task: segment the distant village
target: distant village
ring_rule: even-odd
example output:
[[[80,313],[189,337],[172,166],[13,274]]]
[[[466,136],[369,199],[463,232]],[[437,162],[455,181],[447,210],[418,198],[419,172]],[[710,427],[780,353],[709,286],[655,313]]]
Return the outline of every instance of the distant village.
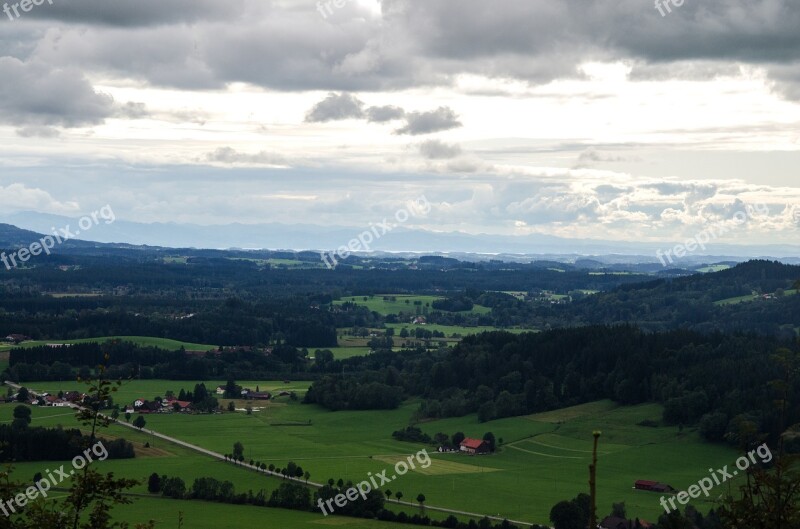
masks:
[[[151,400],[139,398],[120,407],[121,411],[126,414],[179,413],[206,411],[197,409],[191,401],[179,398],[184,394],[182,389],[180,394],[176,397],[172,391],[168,391],[165,397],[157,397]],[[79,407],[90,395],[76,391],[61,391],[56,395],[45,392],[35,393],[23,387],[16,392],[9,390],[4,402],[21,402],[32,406],[55,407]],[[294,392],[282,390],[274,395],[267,391],[262,391],[236,386],[236,399],[241,400],[267,401],[277,397],[292,397]],[[225,398],[227,390],[225,386],[218,386],[215,391],[216,396]]]

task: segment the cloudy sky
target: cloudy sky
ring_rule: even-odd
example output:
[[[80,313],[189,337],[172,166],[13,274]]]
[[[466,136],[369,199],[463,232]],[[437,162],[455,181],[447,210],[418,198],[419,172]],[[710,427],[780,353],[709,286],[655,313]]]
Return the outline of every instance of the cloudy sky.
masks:
[[[693,0],[657,7],[649,0],[345,0],[159,0],[40,0],[42,5],[0,13],[0,204],[2,212],[31,211],[76,216],[110,203],[119,218],[132,221],[210,224],[274,222],[358,226],[384,218],[423,194],[432,206],[429,214],[408,220],[408,228],[508,235],[540,233],[571,237],[651,241],[683,239],[710,223],[728,223],[749,204],[770,210],[729,233],[731,243],[800,243],[800,3],[795,0]]]

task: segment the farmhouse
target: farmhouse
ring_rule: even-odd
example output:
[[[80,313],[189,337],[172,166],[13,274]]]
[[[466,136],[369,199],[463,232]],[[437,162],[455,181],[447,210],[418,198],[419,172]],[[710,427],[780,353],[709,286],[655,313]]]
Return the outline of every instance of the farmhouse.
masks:
[[[259,400],[268,400],[271,398],[271,394],[268,392],[251,392],[246,395],[246,398],[250,399]]]
[[[637,480],[634,485],[635,490],[642,490],[656,492],[660,493],[671,492],[677,491],[672,486],[654,481],[644,480]]]
[[[651,527],[651,524],[643,520],[628,520],[613,516],[608,516],[600,522],[599,527],[601,529],[634,529],[643,528],[645,529]]]
[[[134,410],[139,413],[151,413],[160,411],[161,406],[159,402],[153,401],[148,401],[144,399],[138,399],[134,401]]]
[[[12,334],[5,337],[4,341],[8,342],[12,342],[16,344],[21,343],[19,342],[27,341],[31,340],[31,338],[25,335],[17,334]]]
[[[83,400],[84,396],[86,396],[76,391],[66,391],[64,395],[63,399],[68,402],[75,403]]]
[[[176,399],[172,398],[166,400],[162,402],[162,409],[168,411],[176,411],[185,412],[190,411],[191,407],[191,402],[187,401],[180,401]]]
[[[460,444],[460,451],[464,452],[471,455],[490,453],[490,449],[489,444],[485,441],[477,439],[465,438]]]

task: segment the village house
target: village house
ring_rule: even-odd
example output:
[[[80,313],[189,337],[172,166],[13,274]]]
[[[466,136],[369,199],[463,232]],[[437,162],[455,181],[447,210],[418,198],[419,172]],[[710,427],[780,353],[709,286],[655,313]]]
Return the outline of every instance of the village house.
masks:
[[[164,411],[173,411],[186,412],[190,411],[191,407],[191,402],[187,401],[180,401],[174,398],[170,398],[162,402],[162,407]]]
[[[635,490],[640,490],[656,492],[660,493],[675,492],[676,490],[672,486],[654,481],[644,480],[637,480],[634,485]]]
[[[490,447],[487,442],[482,440],[469,438],[465,438],[460,444],[460,451],[464,452],[471,455],[485,454],[490,452]]]
[[[19,344],[20,342],[32,340],[29,336],[18,334],[12,334],[5,337],[3,341],[10,342],[11,342],[15,344]]]
[[[613,516],[608,516],[600,522],[599,527],[601,529],[637,529],[641,528],[646,529],[651,527],[651,524],[643,520],[628,520]]]
[[[72,403],[77,403],[83,400],[84,395],[76,391],[69,391],[64,393],[63,400]]]
[[[143,414],[160,412],[161,408],[161,404],[156,401],[149,401],[141,398],[134,401],[134,411]]]

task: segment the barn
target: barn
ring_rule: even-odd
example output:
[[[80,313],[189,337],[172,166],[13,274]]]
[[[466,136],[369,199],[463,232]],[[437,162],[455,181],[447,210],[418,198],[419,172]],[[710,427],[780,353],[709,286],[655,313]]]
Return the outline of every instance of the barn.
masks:
[[[490,453],[490,447],[487,442],[482,440],[469,438],[465,438],[460,444],[460,451],[464,452],[471,455]]]

